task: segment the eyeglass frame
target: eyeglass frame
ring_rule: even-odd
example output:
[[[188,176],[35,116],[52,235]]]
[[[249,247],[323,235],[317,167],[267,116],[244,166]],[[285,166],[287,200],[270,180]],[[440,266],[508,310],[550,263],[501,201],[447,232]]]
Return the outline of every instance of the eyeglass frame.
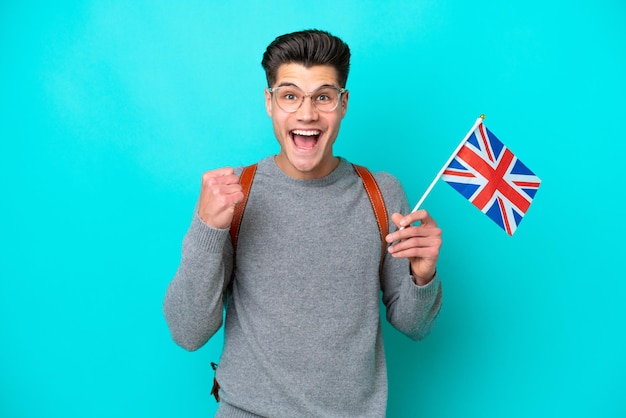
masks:
[[[287,113],[296,113],[302,106],[305,100],[308,96],[311,100],[312,105],[318,112],[329,113],[335,111],[339,105],[342,99],[342,95],[348,91],[347,89],[334,86],[330,85],[324,85],[319,87],[313,91],[306,93],[302,89],[295,85],[282,85],[274,88],[270,87],[266,88],[269,93],[273,95],[277,91],[282,88],[295,88],[303,93],[302,98],[299,105],[296,109],[292,111],[288,111],[282,108],[278,102],[277,103],[278,107],[283,111]],[[314,93],[319,90],[329,88],[337,91],[338,95],[337,102],[333,108],[334,109],[326,110],[319,109],[315,103],[312,99]]]

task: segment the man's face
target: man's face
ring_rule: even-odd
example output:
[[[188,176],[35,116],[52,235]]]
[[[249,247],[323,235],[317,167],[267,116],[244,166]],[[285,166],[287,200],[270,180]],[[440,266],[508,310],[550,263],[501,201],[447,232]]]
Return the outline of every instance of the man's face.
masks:
[[[280,145],[280,152],[275,160],[278,165],[288,176],[299,179],[311,179],[324,177],[337,167],[338,161],[333,155],[332,148],[339,131],[341,122],[347,110],[348,92],[343,93],[337,108],[330,112],[320,112],[307,96],[301,106],[293,113],[286,112],[279,107],[272,93],[265,90],[266,111],[272,120],[275,135]],[[306,68],[300,64],[291,63],[281,65],[277,71],[276,84],[270,87],[275,88],[283,86],[295,86],[306,93],[312,92],[323,86],[331,86],[340,87],[337,81],[337,73],[334,67],[325,65]]]

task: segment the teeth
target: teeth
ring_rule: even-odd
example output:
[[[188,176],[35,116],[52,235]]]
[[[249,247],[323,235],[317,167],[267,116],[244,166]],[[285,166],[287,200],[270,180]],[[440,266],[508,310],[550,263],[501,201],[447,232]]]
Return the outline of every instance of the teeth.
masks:
[[[320,132],[316,130],[293,130],[292,133],[296,135],[309,136],[315,136],[320,134]]]

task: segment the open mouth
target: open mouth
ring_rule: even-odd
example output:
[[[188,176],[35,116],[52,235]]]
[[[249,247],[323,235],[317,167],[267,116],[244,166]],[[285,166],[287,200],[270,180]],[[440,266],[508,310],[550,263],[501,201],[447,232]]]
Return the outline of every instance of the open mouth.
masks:
[[[309,130],[298,129],[290,131],[290,135],[296,147],[300,149],[307,150],[311,150],[316,146],[321,133],[319,130]]]

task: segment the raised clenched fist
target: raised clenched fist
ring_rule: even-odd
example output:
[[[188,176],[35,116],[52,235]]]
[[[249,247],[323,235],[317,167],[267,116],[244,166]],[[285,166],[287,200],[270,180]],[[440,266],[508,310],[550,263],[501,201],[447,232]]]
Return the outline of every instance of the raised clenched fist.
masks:
[[[239,182],[239,178],[230,167],[218,169],[205,172],[202,177],[202,184],[200,193],[198,214],[203,221],[209,226],[220,229],[225,229],[229,227],[232,221],[235,207],[244,197],[242,188]]]

